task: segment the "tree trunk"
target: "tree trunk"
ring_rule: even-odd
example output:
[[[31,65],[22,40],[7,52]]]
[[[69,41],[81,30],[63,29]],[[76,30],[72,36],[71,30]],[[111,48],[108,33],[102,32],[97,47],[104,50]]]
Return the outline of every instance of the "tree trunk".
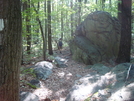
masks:
[[[45,35],[44,34],[42,25],[40,19],[38,17],[38,21],[40,28],[43,41],[43,59],[46,60],[46,49],[45,46],[46,48],[46,44]]]
[[[101,1],[102,9],[104,12],[105,4],[105,0],[103,0]]]
[[[98,4],[98,0],[95,1],[96,5]],[[97,7],[96,10],[97,12]]]
[[[45,34],[44,47],[43,51],[44,49],[44,57],[43,55],[45,61],[47,57],[46,58],[47,45],[47,8],[46,10],[47,6],[47,1],[45,0],[44,2],[44,6],[45,18],[45,33],[44,31]]]
[[[81,8],[82,10],[81,5],[81,0],[78,0],[79,4],[78,5],[78,26],[81,22]]]
[[[122,20],[121,15],[121,8],[122,10],[121,5],[121,0],[118,0],[118,18],[121,24],[121,18]]]
[[[49,0],[47,1],[47,5],[48,17],[48,50],[50,55],[53,55],[52,45],[51,32],[51,0]]]
[[[27,9],[26,13],[27,12],[26,16],[27,14],[26,19],[26,24],[27,38],[27,54],[30,54],[31,52],[30,53],[31,49],[31,25],[29,24],[30,20],[30,12],[29,7],[30,9],[30,4],[27,3],[30,3],[30,0],[27,1],[29,2],[26,2],[26,11]]]
[[[7,10],[8,14],[9,15],[4,18],[6,21],[6,25],[4,25],[5,29],[4,27],[3,38],[2,43],[3,47],[0,51],[1,51],[0,54],[2,57],[0,57],[0,101],[19,101],[19,84],[20,66],[21,60],[22,42],[22,37],[21,32],[22,28],[21,15],[21,11],[20,0],[7,0],[8,6],[3,9]]]
[[[24,63],[24,55],[23,57],[24,53],[23,50],[24,52],[24,47],[22,45],[22,54],[21,65],[25,64]],[[23,2],[25,3],[22,3],[22,11],[24,12],[27,8],[27,2]],[[22,21],[26,22],[25,21],[26,18],[22,17]],[[23,42],[22,43],[23,45]]]
[[[132,1],[130,0],[122,0],[121,7],[121,24],[122,22],[121,26],[122,24],[121,30],[121,34],[120,45],[119,50],[118,57],[116,61],[118,63],[130,62],[130,58],[131,44],[131,9]]]
[[[109,0],[109,7],[111,11],[111,6],[112,8],[111,4],[112,6],[111,0]]]
[[[64,17],[62,8],[63,2],[63,0],[61,2],[61,37],[63,40],[63,33],[64,29],[63,22],[63,15]]]
[[[73,36],[73,15],[75,14],[71,14],[71,36]],[[73,1],[72,0],[70,1],[71,5],[71,9],[73,9]]]
[[[85,5],[87,2],[87,0],[84,0]]]
[[[36,19],[40,27],[41,34],[43,41],[43,59],[46,60],[46,38],[44,33],[43,30],[42,24],[40,19],[39,16],[37,16]],[[38,10],[39,12],[39,5],[37,10],[34,5],[33,3],[32,5],[33,7],[35,12],[36,12],[37,15],[39,14]],[[39,4],[39,3],[38,2],[38,4]]]
[[[75,11],[76,9],[75,18],[75,26],[77,29],[78,21],[78,13],[77,8],[78,10],[77,5],[78,7],[77,0],[75,0]]]

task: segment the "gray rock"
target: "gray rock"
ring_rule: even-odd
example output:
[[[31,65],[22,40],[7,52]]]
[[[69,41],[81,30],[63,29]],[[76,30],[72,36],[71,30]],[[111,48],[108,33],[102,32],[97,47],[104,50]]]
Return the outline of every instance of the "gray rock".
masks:
[[[53,64],[51,62],[43,61],[41,62],[39,62],[35,65],[34,72],[38,80],[39,79],[46,80],[48,78],[50,78],[48,77],[52,74]]]
[[[32,86],[33,85],[37,87],[40,87],[40,81],[35,79],[34,79],[29,82]]]
[[[93,66],[91,65],[89,65],[85,67],[85,69],[89,69]]]
[[[36,95],[29,92],[21,92],[20,95],[20,101],[39,101],[39,97]]]
[[[35,64],[36,69],[37,68],[40,67],[44,67],[48,69],[53,69],[54,67],[52,63],[47,61],[42,61]]]
[[[114,67],[111,71],[112,73],[116,74],[116,77],[118,81],[123,82],[126,80],[128,70],[131,64],[129,63],[123,63],[121,64],[120,64]]]
[[[113,93],[111,97],[106,100],[109,101],[134,101],[134,83],[132,83],[126,86],[127,87],[124,86],[116,91],[117,92]]]
[[[76,81],[75,84],[70,91],[70,92],[67,97],[65,101],[84,101],[87,97],[89,95],[93,94],[97,92],[101,89],[103,89],[109,85],[109,82],[114,80],[113,75],[112,77],[110,73],[107,73],[107,74],[100,76],[102,75],[99,75],[95,73],[96,74],[91,76],[90,74],[83,77],[79,80]]]
[[[76,75],[78,78],[83,77],[79,74],[76,74]]]
[[[66,64],[68,60],[57,56],[56,58],[55,56],[55,62],[57,63],[57,67],[62,68],[68,67],[67,66]]]
[[[134,79],[131,79],[131,76],[134,77],[133,68],[133,64],[127,63],[123,63],[113,67],[107,67],[101,64],[97,64],[93,65],[91,69],[92,71],[93,72],[83,77],[78,80],[76,80],[74,85],[70,90],[69,94],[67,96],[65,101],[83,101],[89,97],[91,98],[89,99],[98,99],[95,101],[134,101]],[[132,65],[132,68],[129,73],[130,77],[130,79],[126,79],[127,75],[128,75],[128,71],[131,65]],[[104,72],[101,71],[105,70],[104,71]]]
[[[118,53],[120,38],[120,34],[121,26],[119,22],[116,18],[111,16],[108,12],[98,11],[97,11],[88,15],[86,19],[78,26],[75,32],[75,37],[71,40],[69,44],[70,48],[73,58],[74,59],[78,61],[84,62],[86,64],[95,64],[101,61],[109,61],[110,59],[114,59],[117,57]],[[114,63],[112,62],[111,62],[112,64]]]
[[[114,101],[112,100],[119,101],[134,101],[134,79],[130,78],[133,77],[134,77],[133,68],[133,64],[127,63],[123,63],[116,66],[116,67],[112,69],[112,72],[116,74],[116,77],[117,81],[112,88],[117,90],[113,91],[115,92],[111,94],[113,95],[106,100],[108,101],[112,101],[110,100]],[[132,69],[130,70],[129,75],[130,76],[129,79],[126,78],[128,74],[128,71],[131,65],[132,65]]]
[[[110,68],[105,66],[106,65],[100,64],[99,63],[97,64],[92,65],[92,68],[89,70],[94,71],[95,71],[99,74],[103,75],[109,72],[110,70]]]

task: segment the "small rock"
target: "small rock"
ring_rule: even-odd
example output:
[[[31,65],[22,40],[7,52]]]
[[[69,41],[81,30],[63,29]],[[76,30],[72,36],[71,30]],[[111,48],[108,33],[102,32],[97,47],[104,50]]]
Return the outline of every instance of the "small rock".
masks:
[[[51,62],[43,61],[41,62],[39,62],[35,65],[34,72],[38,80],[39,79],[45,80],[52,74],[53,64]]]
[[[36,95],[29,92],[21,92],[20,95],[20,101],[39,101],[39,97]]]
[[[49,69],[43,68],[36,68],[35,67],[34,72],[37,78],[37,79],[41,80],[39,79],[44,80],[46,80],[48,77],[49,79],[49,77],[52,73],[53,72]]]
[[[36,62],[35,67],[44,67],[49,69],[53,69],[53,67],[54,67],[52,63],[47,61],[42,61],[37,63]]]
[[[78,78],[83,77],[81,75],[77,74],[76,75]]]
[[[34,79],[29,82],[29,83],[37,87],[40,87],[40,81],[35,79]]]
[[[66,64],[68,60],[57,56],[56,58],[55,56],[55,62],[56,62],[58,67],[60,68],[64,68],[68,66]]]

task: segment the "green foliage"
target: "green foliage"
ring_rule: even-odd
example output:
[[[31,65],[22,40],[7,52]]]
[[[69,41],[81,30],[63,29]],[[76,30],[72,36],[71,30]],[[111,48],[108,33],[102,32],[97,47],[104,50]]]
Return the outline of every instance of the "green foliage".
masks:
[[[65,47],[71,38],[71,31],[72,29],[74,34],[77,24],[78,26],[79,12],[79,8],[81,8],[80,12],[81,20],[82,21],[86,18],[88,14],[97,10],[103,10],[109,12],[113,16],[117,17],[118,11],[118,0],[111,0],[111,4],[110,6],[109,0],[105,0],[104,6],[105,5],[104,10],[100,1],[100,0],[96,3],[96,0],[87,0],[87,3],[84,2],[84,0],[80,3],[73,0],[72,1],[68,0],[51,0],[51,23],[52,41],[53,41],[52,44],[53,47],[56,48],[56,45],[54,41],[53,40],[55,40],[56,37],[57,39],[57,40],[61,37],[61,33],[63,33],[64,38],[63,39],[65,42]],[[38,17],[40,19],[43,30],[45,33],[45,24],[47,24],[47,22],[45,22],[48,14],[44,10],[45,6],[44,5],[45,0],[35,0],[31,0],[30,3],[26,0],[22,0],[22,3],[27,2],[25,3],[30,4],[30,8],[26,9],[23,11],[22,12],[23,19],[22,23],[23,41],[23,54],[24,56],[30,58],[28,59],[24,59],[27,61],[34,57],[38,57],[44,54],[42,53],[43,47],[42,37],[41,33],[39,23],[37,20]],[[31,35],[31,51],[30,49],[31,54],[29,56],[26,51],[27,47],[27,35]],[[61,29],[61,16],[63,19],[63,29]],[[132,15],[134,12],[134,1],[132,4]],[[30,33],[27,32],[27,26],[30,25]],[[26,18],[30,20],[26,22]],[[72,22],[71,20],[71,16],[73,17]],[[36,9],[38,12],[38,13],[34,10]],[[134,29],[132,29],[132,32],[134,32]],[[74,26],[71,26],[71,22],[72,24]],[[71,1],[72,3],[72,8],[71,5]],[[134,26],[134,24],[131,25]],[[47,11],[47,6],[46,9]],[[39,3],[39,7],[38,5]],[[33,6],[34,4],[34,8]],[[48,27],[47,25],[46,27]],[[49,0],[46,0],[47,1]]]
[[[83,101],[90,101],[90,97],[88,97],[88,98]]]
[[[36,86],[29,83],[26,84],[30,86],[28,87],[34,88],[32,89],[37,89],[37,87]]]
[[[33,68],[25,68],[21,67],[20,71],[21,69],[21,74],[30,75],[34,77],[36,77],[35,73],[33,73]]]

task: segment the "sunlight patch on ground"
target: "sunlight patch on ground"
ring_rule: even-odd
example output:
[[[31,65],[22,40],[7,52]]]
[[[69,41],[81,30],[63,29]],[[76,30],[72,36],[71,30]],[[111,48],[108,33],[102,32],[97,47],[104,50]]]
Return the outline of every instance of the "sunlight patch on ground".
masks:
[[[66,78],[67,80],[71,78],[73,76],[72,73],[68,73],[66,76]]]
[[[60,76],[58,77],[63,78],[65,76],[65,72],[61,72],[63,71],[59,72],[58,72],[57,76]]]
[[[32,93],[35,94],[38,96],[40,97],[38,98],[45,99],[47,97],[48,97],[53,93],[52,90],[47,89],[49,88],[44,87],[42,88],[37,89]]]
[[[59,58],[59,60],[65,63],[69,62],[68,61],[68,60],[63,58]]]
[[[55,93],[57,96],[59,96],[67,90],[65,89],[61,89],[59,90]]]
[[[68,80],[69,79],[73,76],[72,73],[69,72],[68,74],[64,74],[66,73],[62,71],[60,72],[58,72],[57,76],[61,78],[65,78],[64,77]]]
[[[41,80],[40,83],[41,88],[36,89],[33,93],[37,95],[37,97],[38,95],[40,99],[46,99],[44,98],[51,96],[49,95],[53,95],[51,94],[54,92],[46,87],[45,86],[43,82]]]

